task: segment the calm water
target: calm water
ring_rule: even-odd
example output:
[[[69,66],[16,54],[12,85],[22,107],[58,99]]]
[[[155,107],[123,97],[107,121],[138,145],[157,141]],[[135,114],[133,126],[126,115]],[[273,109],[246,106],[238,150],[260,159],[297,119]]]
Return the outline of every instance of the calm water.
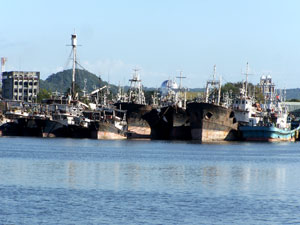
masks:
[[[300,143],[268,144],[258,144],[241,143],[210,145],[201,145],[196,143],[180,142],[145,141],[108,141],[61,139],[15,138],[1,137],[0,142],[0,224],[296,224],[300,224]]]

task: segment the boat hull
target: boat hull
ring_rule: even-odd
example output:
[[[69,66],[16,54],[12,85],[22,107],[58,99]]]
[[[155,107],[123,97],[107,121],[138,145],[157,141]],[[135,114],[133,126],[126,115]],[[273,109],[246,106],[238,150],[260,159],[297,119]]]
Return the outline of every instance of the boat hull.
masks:
[[[238,124],[235,119],[234,114],[232,110],[221,106],[208,103],[200,103],[195,102],[187,104],[187,112],[189,116],[190,123],[191,135],[193,140],[198,140],[202,142],[230,141],[237,139],[237,130]]]
[[[289,130],[285,130],[278,128],[274,127],[260,126],[242,126],[238,129],[240,130],[242,134],[242,138],[247,141],[255,141],[272,142],[291,141],[295,141],[295,140],[298,136],[299,129]]]
[[[149,113],[152,109],[153,108],[149,105],[137,104],[135,103],[123,102],[121,103],[116,103],[115,106],[119,109],[126,110],[126,117],[128,129],[128,137],[131,138],[149,138],[151,133],[151,129],[147,121],[142,118],[144,114]]]
[[[91,122],[91,126],[90,124],[91,130],[91,137],[92,139],[105,140],[103,139],[116,140],[127,139],[127,133],[117,128],[112,124],[110,122],[98,121],[96,122]]]
[[[144,115],[143,117],[149,124],[151,128],[151,139],[168,140],[191,140],[191,134],[190,127],[188,123],[188,116],[187,118],[186,110],[175,106],[167,106],[157,109],[153,109],[149,112]]]

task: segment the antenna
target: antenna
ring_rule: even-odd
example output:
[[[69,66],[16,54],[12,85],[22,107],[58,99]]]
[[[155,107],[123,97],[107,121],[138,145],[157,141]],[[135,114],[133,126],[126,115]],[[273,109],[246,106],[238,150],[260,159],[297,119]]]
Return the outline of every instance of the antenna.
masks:
[[[247,61],[246,68],[246,79],[245,90],[246,88],[245,93],[247,97],[248,82],[248,76],[249,68],[249,64]]]
[[[213,83],[215,81],[216,73],[216,65],[214,65],[214,69],[213,78]]]
[[[248,77],[249,75],[253,75],[254,74],[249,74],[249,64],[247,61],[246,68],[246,73],[243,75],[246,75],[245,90],[245,96],[247,96],[248,88]]]
[[[180,76],[175,78],[179,78],[180,80],[179,87],[180,91],[182,87],[182,79],[186,78],[187,77],[183,77],[182,74],[183,71],[180,71]]]
[[[84,82],[84,86],[83,93],[84,93],[83,95],[85,98],[86,94],[87,80],[85,77]]]

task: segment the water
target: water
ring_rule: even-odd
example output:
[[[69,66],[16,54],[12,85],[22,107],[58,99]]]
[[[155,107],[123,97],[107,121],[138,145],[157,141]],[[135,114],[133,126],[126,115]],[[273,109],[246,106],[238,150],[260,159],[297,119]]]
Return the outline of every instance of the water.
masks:
[[[281,144],[245,143],[217,144],[204,145],[188,142],[138,141],[109,141],[62,139],[18,138],[1,137],[0,142],[0,224],[295,224],[300,223],[300,143],[285,143]]]

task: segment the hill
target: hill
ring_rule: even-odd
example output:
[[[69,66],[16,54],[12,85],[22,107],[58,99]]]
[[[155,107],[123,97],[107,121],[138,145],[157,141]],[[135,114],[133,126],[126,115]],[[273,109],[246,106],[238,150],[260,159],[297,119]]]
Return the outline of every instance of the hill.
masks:
[[[72,70],[65,70],[51,75],[45,80],[40,80],[40,88],[53,92],[57,91],[62,93],[66,93],[69,89],[71,85],[72,74]],[[94,74],[87,71],[86,70],[76,69],[76,84],[82,91],[84,87],[84,80],[87,80],[86,86],[87,92],[91,92],[96,88],[109,84],[98,77]],[[294,89],[286,89],[286,100],[296,99],[300,99],[300,88],[296,88]],[[116,94],[118,90],[118,86],[110,84],[110,91],[114,94]],[[230,89],[235,89],[231,86],[241,86],[241,83],[232,84],[234,83],[228,83],[222,88],[226,87]],[[206,90],[203,88],[192,88],[187,91],[192,92],[202,92]],[[144,91],[149,93],[157,90],[156,88],[147,87],[143,87]],[[124,88],[126,92],[129,88],[129,86],[125,86]]]
[[[287,100],[296,99],[300,99],[300,88],[296,88],[294,89],[286,89],[286,98]]]
[[[45,80],[40,80],[40,87],[41,89],[45,89],[52,92],[59,91],[57,92],[65,93],[70,89],[72,80],[72,71],[70,68],[69,70],[65,70],[51,75]],[[85,70],[76,69],[76,86],[78,86],[82,91],[84,88],[84,81],[86,78],[86,86],[87,92],[91,92],[92,91],[96,88],[103,87],[104,85],[108,85],[108,83],[104,81],[100,78],[96,76],[96,75]],[[117,93],[118,88],[114,85],[110,85],[110,89],[113,94]]]

